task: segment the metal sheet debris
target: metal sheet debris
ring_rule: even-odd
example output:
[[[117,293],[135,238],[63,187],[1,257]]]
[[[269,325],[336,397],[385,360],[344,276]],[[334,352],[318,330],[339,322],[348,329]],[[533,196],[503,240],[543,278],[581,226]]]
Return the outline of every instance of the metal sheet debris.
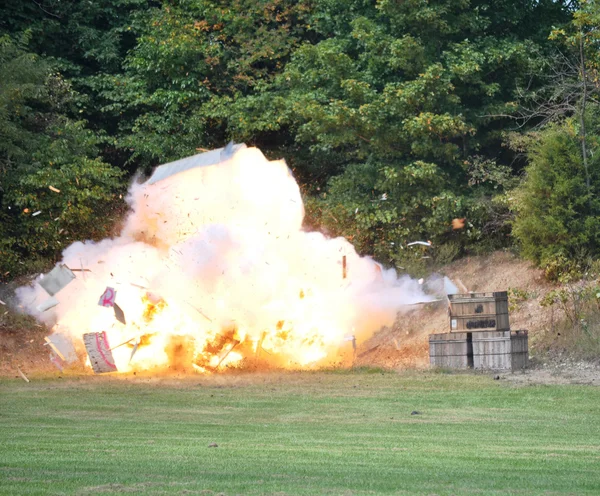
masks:
[[[114,312],[115,314],[115,318],[124,325],[126,325],[126,323],[125,316],[123,311],[115,302],[113,305]]]
[[[57,297],[52,296],[51,297],[45,300],[38,305],[37,304],[36,310],[39,312],[44,312],[56,306],[60,303],[58,299],[55,298]]]
[[[95,373],[108,373],[117,371],[107,337],[106,332],[100,332],[86,333],[83,335],[83,339],[88,356],[89,356],[91,365]]]
[[[51,296],[53,296],[61,290],[73,280],[76,278],[75,274],[65,265],[57,265],[54,269],[44,276],[39,282],[40,286]]]
[[[100,297],[99,302],[98,300],[98,305],[105,307],[111,307],[115,304],[116,292],[113,288],[107,286],[104,292]]]
[[[217,164],[228,159],[241,149],[246,148],[246,144],[235,144],[231,143],[224,148],[215,149],[204,153],[198,154],[165,164],[157,167],[148,181],[148,184],[153,184],[175,174],[198,167],[209,166]]]

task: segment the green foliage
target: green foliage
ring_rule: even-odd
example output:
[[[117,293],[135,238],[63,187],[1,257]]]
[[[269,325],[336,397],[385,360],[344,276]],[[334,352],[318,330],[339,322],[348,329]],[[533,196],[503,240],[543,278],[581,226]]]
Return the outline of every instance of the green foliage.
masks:
[[[286,158],[307,196],[307,224],[353,240],[361,252],[398,267],[428,263],[424,256],[448,259],[463,253],[497,248],[511,243],[509,196],[519,165],[512,168],[514,152],[501,147],[501,132],[508,120],[498,117],[515,111],[516,88],[532,81],[533,91],[540,83],[528,76],[546,67],[549,31],[555,26],[554,38],[577,39],[573,26],[585,32],[591,82],[595,76],[593,47],[597,17],[593,2],[584,2],[569,27],[570,1],[547,1],[411,0],[407,1],[325,0],[104,0],[92,2],[49,0],[45,2],[9,2],[0,21],[0,32],[18,38],[29,35],[28,48],[2,62],[16,98],[0,87],[0,130],[6,138],[0,145],[11,186],[1,199],[15,208],[1,211],[13,229],[3,237],[4,259],[17,263],[21,257],[53,253],[66,236],[99,236],[107,230],[90,221],[93,211],[112,219],[119,182],[116,167],[128,173],[223,144],[232,139],[261,147],[269,157]],[[451,248],[443,255],[403,249],[409,241],[429,238],[436,249],[449,242]],[[464,220],[464,227],[452,228],[454,219]],[[20,236],[30,243],[16,250]],[[62,190],[55,194],[47,185]]]
[[[514,207],[517,213],[513,227],[513,234],[520,243],[523,255],[550,269],[549,277],[557,278],[577,255],[585,250],[595,253],[600,241],[600,202],[598,198],[600,187],[597,159],[590,157],[591,189],[587,190],[576,126],[569,121],[561,125],[555,125],[532,137],[527,146],[529,160],[524,181],[515,191]]]
[[[23,259],[52,258],[72,240],[83,237],[95,239],[106,236],[110,231],[119,204],[117,196],[122,187],[119,170],[98,159],[98,140],[85,126],[84,122],[71,119],[65,115],[76,96],[70,85],[58,74],[53,73],[47,63],[20,47],[8,38],[0,38],[0,158],[0,271],[2,277],[15,276],[22,271]]]
[[[136,13],[127,30],[135,35],[137,42],[124,61],[124,74],[99,76],[94,81],[95,88],[104,100],[103,112],[119,119],[119,146],[129,151],[145,165],[193,154],[198,147],[221,146],[226,139],[226,127],[229,122],[232,130],[252,126],[253,132],[276,129],[263,118],[258,124],[247,113],[252,104],[251,98],[274,79],[281,71],[305,29],[303,22],[307,8],[306,3],[287,0],[261,0],[207,1],[180,1]],[[242,94],[251,99],[233,116],[229,107]]]

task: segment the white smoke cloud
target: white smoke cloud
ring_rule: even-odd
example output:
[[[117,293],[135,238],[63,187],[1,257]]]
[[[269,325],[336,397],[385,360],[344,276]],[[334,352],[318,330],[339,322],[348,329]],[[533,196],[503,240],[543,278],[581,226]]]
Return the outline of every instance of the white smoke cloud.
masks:
[[[301,231],[304,211],[298,186],[284,161],[268,161],[257,148],[243,148],[226,161],[214,165],[189,169],[154,183],[132,184],[128,198],[132,211],[120,236],[98,242],[75,242],[64,251],[62,262],[72,269],[90,269],[76,273],[78,278],[57,294],[60,304],[42,314],[35,309],[48,296],[39,285],[18,289],[18,298],[31,314],[80,342],[83,333],[106,331],[113,345],[136,336],[144,341],[130,365],[128,348],[114,350],[119,369],[163,367],[169,364],[168,344],[176,337],[187,346],[187,359],[203,365],[223,350],[206,346],[227,331],[241,343],[239,359],[260,345],[270,359],[283,366],[296,367],[333,360],[345,335],[354,334],[361,338],[392,322],[397,312],[406,305],[429,300],[417,282],[406,276],[398,278],[395,270],[385,269],[369,258],[359,256],[352,245],[342,238],[329,239],[319,233]],[[117,291],[116,301],[126,314],[126,326],[115,320],[113,309],[98,306],[98,299],[108,285]],[[346,260],[345,279],[342,258]]]

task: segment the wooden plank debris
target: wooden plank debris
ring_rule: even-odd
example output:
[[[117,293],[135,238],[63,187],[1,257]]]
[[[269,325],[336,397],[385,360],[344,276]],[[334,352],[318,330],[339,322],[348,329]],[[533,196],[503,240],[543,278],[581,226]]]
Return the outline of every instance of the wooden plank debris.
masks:
[[[78,357],[71,338],[61,333],[56,333],[44,338],[46,342],[45,345],[50,347],[65,363],[73,363],[78,361]]]
[[[31,381],[26,377],[26,376],[17,365],[17,368],[18,372],[23,379],[24,380],[28,383]]]
[[[91,365],[95,373],[99,374],[104,373],[116,372],[117,370],[105,331],[101,332],[86,333],[83,335],[83,339],[88,356],[89,356]]]

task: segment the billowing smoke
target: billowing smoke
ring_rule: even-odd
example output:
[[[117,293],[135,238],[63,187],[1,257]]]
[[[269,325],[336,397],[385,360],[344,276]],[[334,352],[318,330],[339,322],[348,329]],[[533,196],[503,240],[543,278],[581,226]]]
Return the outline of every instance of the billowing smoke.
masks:
[[[352,245],[342,238],[330,239],[319,233],[302,231],[304,211],[298,186],[284,161],[268,161],[258,149],[241,147],[234,155],[214,165],[192,168],[160,179],[157,174],[143,184],[132,184],[128,198],[132,211],[120,236],[98,242],[75,242],[64,251],[61,263],[76,271],[77,278],[55,295],[60,304],[44,312],[35,309],[49,295],[38,285],[18,289],[19,299],[29,312],[53,326],[53,331],[70,335],[78,348],[84,333],[106,331],[112,346],[130,340],[128,345],[113,350],[119,370],[166,368],[184,360],[186,366],[209,371],[222,363],[256,359],[291,368],[333,363],[346,336],[354,335],[359,341],[391,321],[404,306],[429,299],[418,283],[406,276],[398,278],[394,270],[386,270],[371,259],[358,256]],[[116,290],[116,301],[125,315],[125,324],[116,319],[114,309],[100,306],[97,302],[107,286]]]

